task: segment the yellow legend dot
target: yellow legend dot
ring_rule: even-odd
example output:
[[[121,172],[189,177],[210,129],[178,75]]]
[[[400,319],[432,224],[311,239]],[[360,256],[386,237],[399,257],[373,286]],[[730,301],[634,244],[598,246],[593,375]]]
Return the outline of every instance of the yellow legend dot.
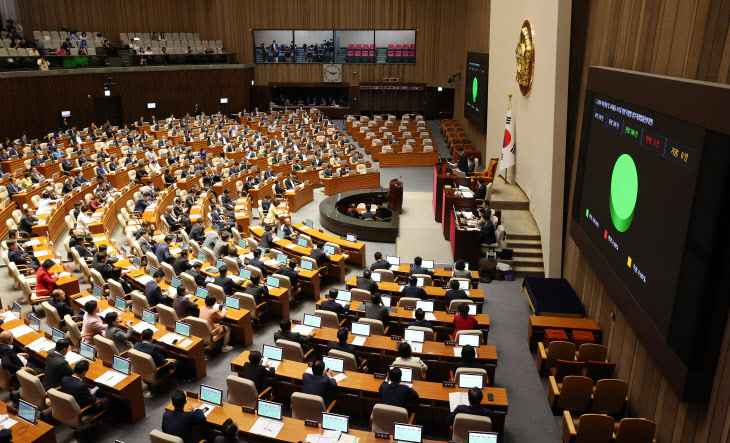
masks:
[[[627,266],[630,267],[631,267],[632,261],[631,257],[628,257]]]

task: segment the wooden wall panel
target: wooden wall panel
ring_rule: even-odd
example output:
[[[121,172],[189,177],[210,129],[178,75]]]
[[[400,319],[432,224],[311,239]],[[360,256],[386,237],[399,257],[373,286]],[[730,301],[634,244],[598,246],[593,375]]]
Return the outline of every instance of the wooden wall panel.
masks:
[[[124,122],[130,123],[142,116],[146,118],[153,114],[159,117],[192,113],[196,102],[208,113],[220,111],[224,113],[238,112],[246,107],[250,101],[250,81],[253,77],[253,69],[222,69],[159,71],[108,72],[88,74],[69,74],[34,76],[0,79],[0,87],[8,103],[14,103],[13,112],[7,113],[0,121],[0,134],[6,135],[12,139],[17,138],[24,132],[32,138],[41,138],[58,127],[60,110],[71,110],[71,122],[85,127],[96,118],[93,97],[103,97],[104,76],[109,75],[118,85],[112,89],[112,95],[122,97],[122,117]],[[156,102],[156,110],[146,110],[147,102]],[[226,105],[218,104],[221,97],[227,97],[230,102]],[[102,122],[95,122],[100,126]]]
[[[588,66],[599,65],[714,82],[730,83],[730,0],[576,0],[573,6],[573,21],[571,32],[571,84],[568,113],[567,169],[572,171],[567,181],[567,190],[575,176],[574,158],[578,151]],[[711,399],[706,403],[682,403],[661,374],[661,363],[653,361],[629,324],[570,237],[566,233],[563,272],[585,305],[589,316],[597,320],[605,332],[604,344],[608,345],[610,359],[617,362],[617,376],[629,381],[630,415],[654,420],[657,424],[657,442],[728,442],[730,427],[730,327],[726,328],[720,350]],[[572,191],[567,205],[572,205]]]

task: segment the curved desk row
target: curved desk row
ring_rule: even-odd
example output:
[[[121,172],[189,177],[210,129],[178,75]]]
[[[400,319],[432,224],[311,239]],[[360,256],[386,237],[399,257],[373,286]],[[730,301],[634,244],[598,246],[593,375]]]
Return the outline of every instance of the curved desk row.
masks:
[[[323,178],[321,181],[325,188],[325,196],[331,196],[342,192],[354,190],[378,188],[380,187],[380,172],[376,171],[357,174],[349,174],[343,177]]]

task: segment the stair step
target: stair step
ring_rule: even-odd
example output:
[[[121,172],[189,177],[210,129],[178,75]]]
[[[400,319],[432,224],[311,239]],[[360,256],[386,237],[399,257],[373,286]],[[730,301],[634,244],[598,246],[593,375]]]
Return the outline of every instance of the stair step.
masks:
[[[544,271],[544,267],[540,267],[534,266],[536,267],[514,267],[515,277],[544,277],[545,275]]]
[[[511,233],[507,232],[508,236],[508,240],[510,241],[515,240],[535,240],[540,241],[541,239],[540,234],[527,234]]]
[[[491,209],[508,210],[529,210],[529,201],[523,201],[525,202],[517,201],[498,201],[492,200],[490,207]]]
[[[543,266],[543,259],[541,255],[538,257],[534,257],[530,256],[522,257],[515,256],[513,259],[513,266],[517,267],[518,266]]]
[[[541,248],[531,248],[515,247],[511,249],[513,249],[514,253],[514,257],[543,257],[543,252]]]
[[[508,235],[508,242],[510,247],[515,248],[537,248],[542,249],[541,241],[539,240],[514,238],[512,235]]]

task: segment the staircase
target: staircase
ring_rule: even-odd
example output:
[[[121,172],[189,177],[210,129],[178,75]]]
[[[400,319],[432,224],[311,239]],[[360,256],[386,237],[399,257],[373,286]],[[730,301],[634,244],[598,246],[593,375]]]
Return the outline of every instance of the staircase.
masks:
[[[527,277],[544,277],[543,251],[539,234],[508,234],[508,246],[514,250],[514,255],[512,265],[516,276]]]

